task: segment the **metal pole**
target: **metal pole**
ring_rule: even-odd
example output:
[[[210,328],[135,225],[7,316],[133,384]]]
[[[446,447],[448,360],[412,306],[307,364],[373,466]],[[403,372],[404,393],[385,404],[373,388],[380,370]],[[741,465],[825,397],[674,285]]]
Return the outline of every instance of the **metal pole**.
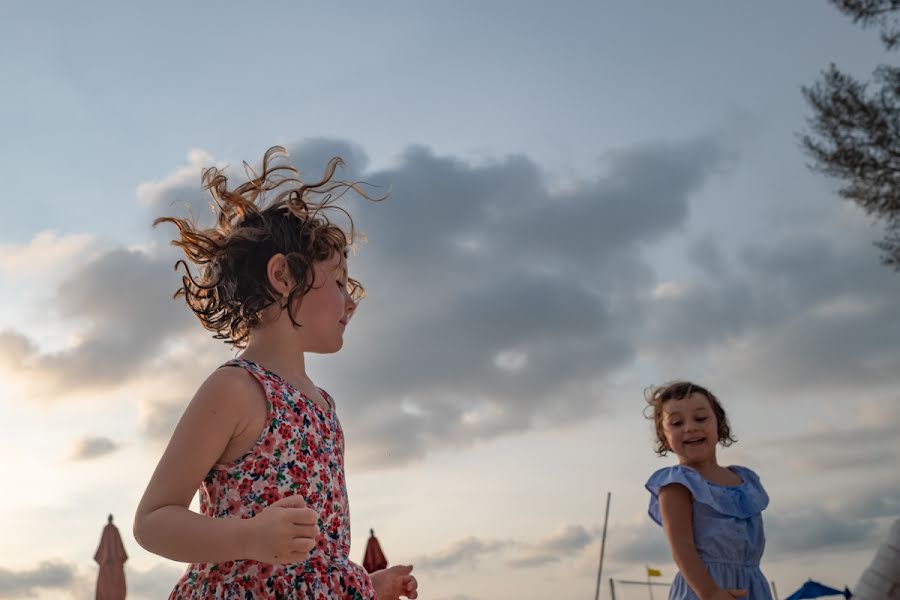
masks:
[[[774,600],[779,600],[774,580],[770,581],[770,582],[772,589]]]
[[[645,566],[647,573],[647,584],[649,595],[650,600],[653,600],[652,586],[651,581],[650,574],[650,570],[649,566]]]
[[[614,581],[611,577],[609,580],[610,585],[611,599],[611,600],[615,600],[615,594]]]
[[[611,496],[611,492],[608,492],[606,504],[604,523],[602,536],[600,557],[598,569],[597,581],[595,591],[595,600],[598,600],[600,590],[603,564],[605,549],[605,544],[607,529],[609,511]],[[612,579],[611,582],[612,587]]]

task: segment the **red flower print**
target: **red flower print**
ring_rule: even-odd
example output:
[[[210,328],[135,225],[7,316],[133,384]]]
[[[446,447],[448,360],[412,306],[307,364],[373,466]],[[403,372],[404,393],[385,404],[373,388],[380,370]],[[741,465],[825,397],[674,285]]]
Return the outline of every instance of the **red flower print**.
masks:
[[[244,457],[226,465],[216,465],[200,485],[200,513],[217,518],[251,518],[280,498],[297,494],[304,496],[307,505],[318,511],[320,532],[309,560],[285,565],[270,565],[248,560],[237,560],[215,564],[190,564],[169,599],[204,599],[244,600],[249,597],[261,600],[296,598],[374,600],[374,591],[363,569],[349,560],[350,522],[343,462],[343,433],[334,411],[320,411],[309,403],[294,387],[285,384],[278,376],[248,361],[237,359],[227,364],[244,368],[263,385],[270,407],[266,428],[258,444]]]

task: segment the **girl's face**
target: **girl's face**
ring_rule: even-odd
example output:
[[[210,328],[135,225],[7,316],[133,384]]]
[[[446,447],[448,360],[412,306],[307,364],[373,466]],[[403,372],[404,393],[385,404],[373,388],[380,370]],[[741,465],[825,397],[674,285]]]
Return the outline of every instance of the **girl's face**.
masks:
[[[696,463],[715,459],[716,446],[718,442],[718,423],[709,400],[704,394],[696,392],[683,399],[665,401],[662,406],[662,420],[664,437],[669,449],[677,455],[682,463]]]
[[[303,297],[294,314],[295,320],[302,325],[301,333],[304,344],[304,351],[319,353],[335,353],[342,347],[344,330],[357,305],[350,295],[347,284],[348,278],[346,258],[336,251],[331,258],[314,264],[313,269],[315,277],[314,285]]]

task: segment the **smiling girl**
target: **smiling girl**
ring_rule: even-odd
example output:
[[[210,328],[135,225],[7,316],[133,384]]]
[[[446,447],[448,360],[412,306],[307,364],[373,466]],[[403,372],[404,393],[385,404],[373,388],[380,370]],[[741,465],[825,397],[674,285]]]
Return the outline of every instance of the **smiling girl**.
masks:
[[[649,391],[646,397],[655,427],[657,454],[664,456],[670,451],[677,456],[679,464],[657,470],[645,485],[651,495],[649,510],[650,517],[664,528],[674,561],[680,570],[670,589],[669,600],[731,600],[735,598],[754,600],[771,600],[768,584],[759,567],[765,544],[761,512],[767,507],[769,499],[756,474],[746,467],[718,465],[716,445],[728,446],[736,441],[731,433],[729,421],[718,399],[707,388],[685,381],[677,381]]]

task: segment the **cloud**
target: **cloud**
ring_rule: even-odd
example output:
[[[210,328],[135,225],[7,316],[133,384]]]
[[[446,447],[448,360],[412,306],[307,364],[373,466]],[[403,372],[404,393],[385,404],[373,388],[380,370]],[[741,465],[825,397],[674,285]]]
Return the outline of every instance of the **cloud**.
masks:
[[[79,440],[76,444],[71,454],[71,459],[77,461],[88,460],[105,456],[114,452],[119,449],[121,445],[106,437],[98,436],[88,436]]]
[[[201,149],[192,149],[187,156],[187,164],[159,180],[142,182],[137,186],[136,195],[139,201],[148,211],[148,224],[155,218],[172,214],[184,217],[191,215],[198,219],[198,223],[213,223],[210,195],[201,188],[201,176],[203,169],[214,166],[225,167],[220,161],[216,161],[209,153]]]
[[[478,164],[436,154],[424,146],[409,147],[392,167],[364,173],[369,161],[360,147],[342,140],[318,139],[291,146],[292,161],[307,173],[318,173],[329,157],[342,154],[352,164],[345,176],[392,188],[391,198],[382,203],[342,198],[371,241],[351,263],[368,285],[371,296],[362,306],[349,330],[347,347],[333,367],[318,369],[347,417],[345,427],[354,437],[354,460],[369,466],[393,466],[420,459],[439,446],[463,446],[516,432],[581,422],[604,402],[608,379],[633,362],[637,351],[635,324],[644,321],[651,291],[658,283],[642,248],[684,227],[691,197],[733,158],[717,138],[704,137],[679,143],[648,144],[608,154],[602,175],[553,191],[534,162],[521,154]],[[11,331],[0,338],[0,362],[39,377],[45,390],[68,391],[118,387],[143,376],[192,331],[202,331],[185,307],[168,299],[179,279],[171,270],[176,255],[152,244],[146,248],[110,248],[83,262],[75,262],[58,291],[58,314],[77,332],[71,345],[46,352],[21,332]],[[198,213],[208,203],[198,183],[201,165],[226,164],[201,151],[193,151],[186,164],[158,181],[143,182],[136,193],[151,215],[170,214],[179,206]],[[192,390],[186,383],[145,401],[141,428],[149,438],[163,438]]]
[[[351,207],[369,242],[350,263],[371,292],[348,332],[339,383],[334,389],[340,403],[363,417],[351,428],[359,454],[370,464],[395,465],[420,458],[431,446],[462,445],[531,428],[578,422],[594,413],[604,400],[605,380],[635,360],[638,323],[645,319],[646,297],[656,283],[652,268],[642,257],[642,247],[683,226],[690,198],[729,157],[715,140],[706,138],[678,144],[641,147],[610,156],[607,172],[596,179],[552,193],[534,163],[522,155],[478,165],[436,155],[425,147],[409,147],[395,167],[366,175],[375,182],[392,184],[392,197],[379,205],[361,202]]]
[[[101,252],[84,263],[76,263],[59,286],[54,308],[65,322],[76,330],[72,343],[57,351],[44,351],[24,334],[11,330],[0,333],[0,365],[17,372],[30,382],[35,396],[47,399],[82,390],[107,389],[122,384],[139,375],[142,369],[163,350],[165,343],[174,340],[196,325],[189,311],[170,299],[178,279],[172,271],[173,260],[167,255],[134,249],[115,248]]]
[[[52,560],[40,562],[32,568],[11,570],[0,567],[0,597],[18,600],[23,598],[44,597],[49,590],[55,598],[70,598],[74,600],[80,600],[94,597],[97,573],[96,563],[84,571],[70,564]],[[137,600],[155,600],[168,596],[178,579],[184,572],[184,567],[163,563],[156,564],[147,569],[136,569],[126,564],[125,568],[128,597]]]
[[[185,164],[161,179],[143,182],[137,186],[136,194],[139,201],[147,209],[148,223],[161,216],[193,217],[200,226],[209,227],[214,223],[214,214],[209,193],[201,188],[201,176],[204,169],[215,166],[227,174],[231,188],[247,180],[243,160],[232,161],[216,160],[207,150],[193,149],[188,153]],[[300,179],[305,182],[316,181],[320,179],[329,160],[336,156],[343,158],[346,165],[335,175],[340,180],[359,181],[370,160],[360,146],[347,141],[328,138],[308,138],[288,148],[289,157],[288,161],[300,170]],[[262,151],[259,157],[247,157],[246,161],[255,173],[260,173]],[[168,229],[160,228],[158,238],[169,235]]]
[[[417,568],[424,570],[450,570],[463,566],[475,569],[485,560],[497,561],[499,556],[515,549],[515,554],[506,560],[506,564],[514,568],[530,568],[557,562],[580,554],[599,537],[598,527],[590,528],[576,524],[562,524],[556,531],[536,541],[514,540],[493,540],[470,536],[459,540],[432,554],[420,557],[413,561]]]
[[[731,167],[735,155],[713,136],[676,143],[646,144],[606,155],[602,173],[559,190],[549,186],[535,162],[518,154],[477,165],[418,146],[409,147],[391,167],[369,172],[366,154],[352,142],[322,138],[291,146],[292,160],[308,174],[317,173],[332,155],[343,155],[351,165],[345,176],[391,187],[391,197],[382,203],[343,198],[370,241],[350,263],[371,292],[348,330],[346,347],[337,358],[311,359],[317,380],[335,395],[353,443],[350,460],[368,469],[395,466],[422,459],[435,447],[462,447],[512,433],[584,422],[606,402],[610,380],[633,365],[641,351],[668,361],[672,347],[690,338],[694,355],[707,357],[717,378],[739,381],[748,372],[767,372],[760,392],[791,393],[805,389],[839,389],[896,383],[900,327],[895,301],[900,284],[872,259],[868,239],[832,242],[816,231],[745,247],[736,258],[726,257],[713,236],[699,236],[688,244],[686,257],[699,267],[695,278],[660,280],[648,249],[685,228],[692,199],[714,175]],[[142,398],[141,430],[147,439],[164,439],[199,382],[224,356],[183,305],[168,298],[179,282],[171,266],[178,254],[154,245],[143,248],[99,249],[73,261],[57,292],[56,312],[75,332],[67,347],[46,351],[23,331],[0,332],[0,364],[40,382],[45,394],[120,387],[145,377],[167,377],[171,385]],[[171,175],[142,185],[137,194],[154,217],[179,204],[207,203],[198,185],[200,165],[225,164],[198,150]],[[845,453],[841,459],[849,466],[876,455]],[[172,361],[173,349],[187,344],[194,352]],[[874,443],[883,460],[892,453]]]
[[[46,276],[48,270],[55,271],[74,256],[83,255],[90,251],[93,241],[93,236],[87,234],[61,235],[54,231],[41,231],[25,245],[6,244],[0,244],[0,272],[14,276],[18,279],[22,277],[41,277]]]
[[[881,481],[853,486],[842,494],[836,496],[835,500],[830,503],[833,508],[834,513],[852,521],[861,521],[875,520],[883,518],[896,518],[900,513],[900,482],[893,480]],[[896,461],[886,464],[888,472],[896,464]]]
[[[782,511],[774,510],[766,513],[765,522],[767,537],[767,556],[785,556],[811,552],[815,553],[838,547],[863,546],[874,539],[877,529],[876,524],[870,521],[845,519],[817,506],[811,506]]]
[[[184,398],[165,400],[150,398],[143,402],[139,429],[142,436],[147,439],[155,441],[167,441],[174,430],[177,423],[187,404]]]
[[[145,570],[134,569],[126,565],[126,579],[128,591],[128,597],[140,600],[154,600],[168,597],[178,580],[185,571],[183,567],[170,564],[156,564]]]
[[[597,531],[591,531],[580,525],[564,524],[557,532],[525,548],[516,556],[508,561],[508,565],[519,568],[540,566],[555,562],[581,552],[597,538]]]
[[[900,462],[900,446],[896,444],[897,432],[900,427],[900,412],[897,400],[888,398],[882,401],[872,401],[863,397],[857,400],[855,422],[846,419],[841,427],[829,426],[819,426],[813,429],[793,433],[789,436],[766,441],[760,446],[766,452],[771,451],[781,457],[786,465],[799,472],[813,472],[843,470],[865,470],[871,472],[883,471]]]
[[[659,564],[671,562],[672,558],[666,537],[663,528],[652,522],[649,518],[642,515],[641,521],[615,525],[610,529],[607,550],[610,561],[614,563]]]
[[[498,540],[484,540],[471,536],[457,541],[434,553],[416,558],[413,562],[417,569],[424,571],[429,570],[444,570],[453,569],[464,565],[475,569],[481,560],[509,547],[511,542]]]
[[[76,570],[72,565],[56,561],[44,561],[32,569],[12,570],[0,567],[0,598],[19,598],[36,596],[40,590],[56,590],[62,592],[66,590],[76,581]]]
[[[873,259],[868,239],[831,240],[832,233],[820,230],[746,246],[740,251],[738,263],[723,271],[721,258],[712,259],[717,266],[701,268],[705,272],[716,271],[716,276],[702,276],[678,283],[681,293],[658,296],[647,314],[643,348],[671,366],[688,359],[685,353],[672,351],[690,340],[690,359],[709,358],[707,369],[721,382],[742,381],[748,373],[766,373],[753,382],[761,395],[775,398],[804,393],[854,393],[861,389],[889,389],[897,383],[896,365],[900,360],[900,307],[895,300],[900,292],[900,279]]]

